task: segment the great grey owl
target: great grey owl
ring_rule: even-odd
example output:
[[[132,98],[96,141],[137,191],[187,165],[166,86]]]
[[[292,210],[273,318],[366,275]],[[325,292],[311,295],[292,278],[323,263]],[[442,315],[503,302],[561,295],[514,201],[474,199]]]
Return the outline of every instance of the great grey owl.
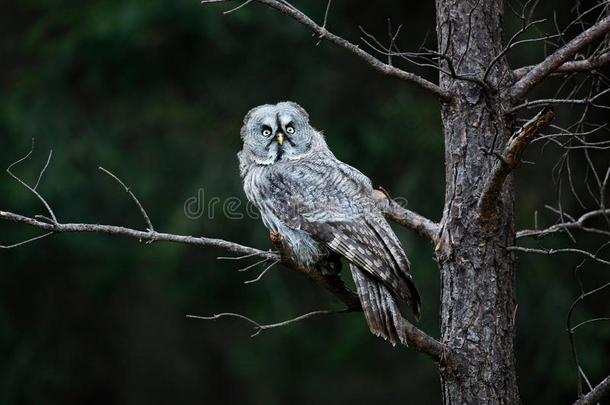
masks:
[[[409,272],[409,262],[396,236],[375,203],[371,181],[358,170],[338,160],[329,149],[322,134],[310,126],[308,113],[295,102],[281,102],[274,105],[261,105],[250,110],[245,117],[241,133],[243,148],[238,154],[245,195],[260,211],[265,227],[280,235],[296,262],[303,266],[312,266],[330,256],[342,256],[348,261],[368,325],[372,333],[382,337],[394,344],[398,342],[406,343],[405,333],[401,326],[399,304],[407,303],[418,318],[420,313],[420,299]]]

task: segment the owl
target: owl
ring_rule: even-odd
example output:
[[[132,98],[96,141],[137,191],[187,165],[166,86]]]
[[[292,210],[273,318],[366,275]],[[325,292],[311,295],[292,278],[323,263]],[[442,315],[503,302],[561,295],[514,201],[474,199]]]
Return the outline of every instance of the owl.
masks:
[[[405,332],[401,327],[400,306],[407,304],[418,319],[420,312],[420,299],[411,277],[409,261],[397,237],[385,219],[374,198],[371,181],[357,169],[337,159],[329,149],[321,132],[314,129],[309,123],[309,116],[303,108],[293,101],[258,106],[249,111],[245,117],[241,131],[243,147],[238,156],[244,190],[248,200],[259,209],[263,223],[272,232],[278,233],[295,261],[302,266],[312,266],[331,257],[342,257],[348,262],[370,331],[394,344],[406,342]]]

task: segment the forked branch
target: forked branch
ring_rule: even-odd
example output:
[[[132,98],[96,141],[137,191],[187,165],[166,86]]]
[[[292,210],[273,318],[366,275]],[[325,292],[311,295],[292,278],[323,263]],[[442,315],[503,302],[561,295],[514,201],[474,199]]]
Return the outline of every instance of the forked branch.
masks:
[[[284,321],[267,324],[262,324],[250,318],[240,314],[228,312],[216,314],[209,316],[186,315],[190,318],[206,320],[215,320],[226,317],[238,318],[239,319],[244,320],[253,325],[255,330],[251,337],[259,335],[262,331],[286,326],[315,316],[350,312],[351,311],[345,308],[343,309],[333,309],[312,311],[307,313]]]
[[[584,396],[577,400],[573,405],[587,405],[596,404],[602,399],[606,397],[610,396],[610,376],[608,376],[588,393]]]
[[[263,330],[283,326],[320,314],[362,311],[359,296],[349,289],[336,272],[325,272],[320,266],[302,267],[292,259],[279,234],[271,234],[271,240],[279,252],[261,250],[221,239],[180,235],[155,231],[152,223],[143,206],[127,185],[115,175],[105,169],[99,168],[118,182],[135,202],[147,226],[147,230],[138,230],[119,226],[83,223],[62,223],[57,220],[49,204],[36,189],[41,177],[49,163],[50,157],[41,172],[35,187],[30,186],[10,171],[12,167],[28,158],[32,154],[32,150],[26,156],[9,167],[9,174],[35,195],[43,204],[52,218],[40,216],[30,217],[6,211],[0,211],[0,220],[21,223],[45,231],[45,233],[11,245],[0,245],[4,249],[15,248],[58,233],[95,233],[125,236],[149,243],[163,241],[196,245],[218,247],[242,256],[233,259],[256,257],[262,257],[264,262],[272,262],[257,278],[246,282],[248,283],[260,280],[265,273],[275,264],[280,262],[289,268],[304,274],[310,279],[330,292],[345,305],[343,309],[314,311],[287,321],[265,325],[239,314],[227,313],[215,315],[211,317],[198,317],[205,319],[216,319],[223,316],[232,316],[246,320],[256,326],[255,335]],[[403,318],[403,326],[409,340],[417,349],[429,355],[438,362],[450,367],[454,365],[453,357],[447,348]],[[424,218],[404,210],[394,215],[406,215],[409,219],[403,219],[404,223],[416,228],[413,218],[426,222]],[[427,222],[425,227],[433,227]],[[244,270],[253,266],[248,266]]]
[[[571,73],[588,72],[602,67],[610,63],[610,52],[606,52],[600,55],[594,55],[586,59],[569,61],[561,64],[550,73]],[[517,81],[522,78],[536,66],[527,66],[513,70],[515,81]]]
[[[512,86],[510,93],[513,99],[519,99],[526,95],[528,91],[538,84],[550,74],[554,72],[573,57],[579,51],[594,41],[602,37],[610,31],[610,16],[607,16],[583,32],[549,56],[526,73]]]
[[[602,235],[610,237],[610,231],[588,226],[585,223],[599,217],[610,216],[610,209],[600,209],[594,210],[581,215],[578,219],[566,222],[561,222],[543,229],[528,229],[517,232],[516,239],[530,237],[536,239],[540,239],[559,232],[568,232],[572,230],[579,230],[585,232]]]
[[[271,233],[271,239],[282,258],[282,263],[288,267],[304,274],[313,281],[322,286],[330,292],[337,298],[345,304],[347,311],[362,311],[359,297],[345,285],[338,275],[328,274],[323,273],[318,267],[308,268],[300,266],[292,259],[290,254],[283,243],[280,235],[276,233]],[[436,361],[450,367],[457,367],[458,362],[454,355],[447,347],[416,327],[406,319],[402,318],[402,326],[406,332],[407,339],[416,349],[429,355]]]
[[[496,204],[504,183],[511,171],[520,165],[522,154],[527,146],[541,130],[549,124],[554,117],[554,113],[552,109],[544,109],[525,124],[509,141],[503,153],[496,156],[498,160],[494,167],[490,176],[487,180],[478,204],[480,215],[482,221],[487,221],[494,217],[496,212]]]
[[[378,71],[386,75],[390,76],[413,83],[426,90],[434,94],[441,99],[447,101],[450,97],[448,93],[435,84],[415,74],[403,70],[382,61],[360,48],[359,46],[350,42],[343,38],[332,33],[326,29],[325,25],[321,26],[316,23],[309,17],[286,1],[274,0],[254,0],[259,3],[264,4],[279,11],[300,23],[309,29],[320,39],[324,39],[348,51],[359,58]],[[202,3],[215,3],[228,0],[203,0]],[[326,12],[325,21],[328,13]]]

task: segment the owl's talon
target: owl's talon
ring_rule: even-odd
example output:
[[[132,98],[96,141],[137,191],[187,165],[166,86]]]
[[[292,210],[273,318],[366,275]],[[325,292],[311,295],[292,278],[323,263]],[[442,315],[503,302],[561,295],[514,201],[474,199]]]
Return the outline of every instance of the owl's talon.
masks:
[[[271,232],[270,234],[270,238],[272,242],[272,243],[277,244],[282,243],[282,236],[277,232]]]

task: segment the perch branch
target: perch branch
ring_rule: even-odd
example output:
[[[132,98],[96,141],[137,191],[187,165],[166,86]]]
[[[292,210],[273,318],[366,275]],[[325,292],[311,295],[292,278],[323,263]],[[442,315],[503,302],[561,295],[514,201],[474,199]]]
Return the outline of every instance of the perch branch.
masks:
[[[146,223],[148,231],[154,232],[154,228],[148,215],[146,211],[140,202],[134,194],[130,189],[130,188],[126,186],[124,182],[122,181],[115,175],[106,169],[101,166],[97,168],[111,177],[121,185],[136,204]]]
[[[149,240],[181,243],[201,246],[218,247],[237,254],[255,255],[270,260],[276,260],[280,257],[274,252],[261,250],[221,239],[202,237],[197,237],[173,234],[154,231],[144,231],[118,226],[83,223],[47,223],[34,218],[21,215],[5,211],[0,211],[0,220],[3,220],[25,224],[52,233],[92,233],[124,236],[135,239],[141,242]]]
[[[127,192],[137,205],[148,226],[148,230],[144,231],[119,226],[83,223],[61,223],[57,221],[48,203],[38,192],[10,171],[12,167],[28,158],[32,154],[34,148],[23,158],[12,164],[7,171],[11,176],[34,194],[43,204],[53,218],[48,218],[40,216],[30,217],[6,211],[0,211],[0,220],[21,223],[45,231],[45,233],[11,245],[0,245],[0,248],[8,249],[24,245],[57,233],[94,233],[125,236],[141,241],[164,241],[222,248],[233,253],[243,255],[233,258],[222,257],[225,259],[241,259],[256,256],[272,263],[261,272],[258,277],[245,283],[252,283],[261,279],[271,267],[280,262],[290,268],[304,274],[310,279],[326,289],[346,305],[342,310],[315,311],[290,320],[268,325],[262,325],[242,315],[226,313],[203,319],[216,319],[222,316],[232,316],[247,320],[257,328],[256,334],[263,330],[281,326],[318,314],[336,312],[350,312],[362,310],[359,297],[346,286],[338,274],[325,274],[319,266],[308,268],[299,265],[293,260],[280,235],[274,232],[270,238],[279,252],[265,251],[220,239],[171,234],[155,231],[149,218],[141,203],[123,182],[115,175],[100,167],[101,170],[116,180]],[[428,354],[434,359],[450,367],[454,366],[453,356],[446,347],[414,326],[403,318],[403,326],[409,340],[418,350]],[[37,186],[50,160],[50,156],[38,178]],[[258,262],[246,268],[244,270],[262,263]]]
[[[321,270],[315,267],[307,267],[301,266],[293,260],[290,252],[283,242],[282,237],[276,233],[272,233],[270,237],[272,242],[279,253],[281,263],[287,267],[303,274],[311,280],[320,285],[331,293],[339,300],[344,303],[346,307],[351,311],[361,311],[361,306],[360,301],[357,295],[345,285],[342,279],[337,275],[333,275],[323,274]]]
[[[376,70],[386,75],[414,83],[423,89],[429,91],[445,101],[449,100],[449,94],[437,85],[415,74],[400,69],[382,61],[360,48],[358,45],[352,43],[341,37],[334,34],[327,30],[325,26],[321,26],[316,23],[309,17],[286,1],[272,0],[255,0],[258,2],[266,5],[290,17],[303,25],[317,35],[319,39],[325,39],[334,44],[348,51],[362,60]],[[203,0],[202,3],[207,3],[218,2],[218,0]],[[328,18],[326,14],[325,20]]]
[[[510,94],[515,99],[522,98],[531,89],[538,84],[570,59],[580,50],[597,39],[601,37],[610,31],[610,15],[603,19],[584,31],[531,69],[520,79],[512,86]]]
[[[564,104],[575,105],[582,105],[591,106],[604,109],[610,109],[610,107],[595,103],[599,98],[610,92],[610,88],[608,88],[591,97],[584,98],[580,99],[570,98],[536,99],[538,100],[527,101],[512,108],[508,112],[509,114],[527,108],[533,108],[539,106],[547,106]]]
[[[407,209],[403,207],[398,203],[390,198],[388,194],[383,190],[373,190],[373,197],[377,202],[379,207],[382,211],[387,219],[415,232],[435,243],[437,240],[439,227],[438,224],[423,216]]]
[[[610,393],[610,388],[604,388],[604,382],[602,381],[598,387],[593,388],[581,367],[575,341],[575,334],[574,332],[577,327],[593,320],[582,322],[579,325],[572,327],[572,318],[575,308],[588,297],[598,293],[610,287],[610,282],[604,284],[594,289],[587,291],[582,287],[582,283],[579,277],[577,276],[581,289],[581,293],[573,302],[568,312],[566,323],[573,359],[576,367],[577,377],[577,390],[579,399],[576,403],[583,400],[587,396],[592,395],[587,400],[593,402],[582,402],[585,403],[597,403],[597,401],[592,398],[600,399],[605,395]],[[583,377],[584,378],[590,390],[589,394],[583,397],[582,382]]]
[[[481,218],[484,222],[495,216],[496,206],[496,202],[500,194],[505,180],[510,173],[514,168],[518,167],[521,162],[521,156],[526,147],[542,129],[550,123],[554,116],[553,109],[544,109],[530,120],[509,140],[504,152],[499,158],[491,173],[483,189],[483,191],[478,204]]]
[[[31,143],[31,148],[27,154],[22,158],[12,163],[5,171],[14,179],[21,184],[37,197],[38,200],[42,203],[49,214],[52,222],[57,222],[56,216],[50,206],[37,190],[37,188],[42,178],[42,177],[48,166],[52,157],[52,149],[50,152],[46,163],[42,169],[39,174],[38,179],[34,187],[32,187],[12,172],[12,168],[16,166],[16,165],[25,161],[31,156],[34,150],[35,143],[35,139],[33,137]]]
[[[276,248],[280,253],[282,263],[288,267],[304,274],[313,281],[327,289],[337,298],[344,303],[346,307],[346,311],[361,311],[362,309],[358,296],[346,286],[338,275],[331,275],[325,274],[317,267],[307,268],[300,266],[291,258],[290,253],[285,246],[280,235],[276,233],[271,233],[271,239]],[[429,355],[436,361],[450,366],[455,368],[457,360],[448,349],[441,343],[416,327],[407,320],[402,317],[402,327],[405,329],[407,338],[412,345],[418,350]]]
[[[586,72],[598,69],[610,63],[610,52],[607,52],[600,55],[595,55],[586,59],[569,61],[565,62],[549,73],[571,73]],[[516,82],[522,78],[536,66],[532,66],[526,66],[514,70],[513,74]]]

